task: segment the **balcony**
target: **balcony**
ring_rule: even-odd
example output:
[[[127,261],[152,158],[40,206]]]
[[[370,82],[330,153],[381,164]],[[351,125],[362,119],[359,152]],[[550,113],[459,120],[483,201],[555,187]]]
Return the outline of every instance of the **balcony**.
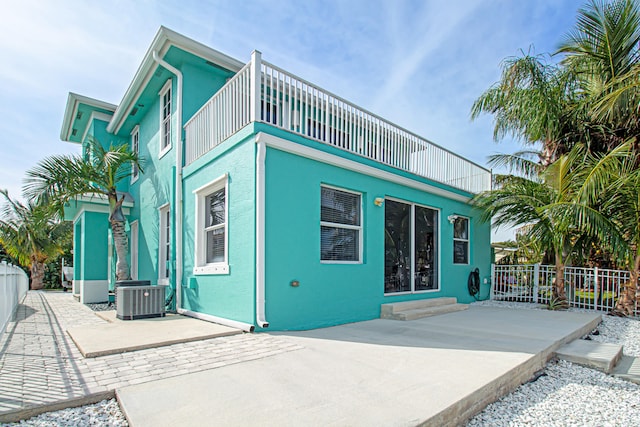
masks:
[[[491,189],[491,172],[484,168],[452,152],[443,148],[269,63],[262,61],[259,52],[254,52],[252,59],[207,102],[185,125],[186,140],[185,163],[190,164],[251,122],[262,122],[380,163],[471,193],[477,193]]]

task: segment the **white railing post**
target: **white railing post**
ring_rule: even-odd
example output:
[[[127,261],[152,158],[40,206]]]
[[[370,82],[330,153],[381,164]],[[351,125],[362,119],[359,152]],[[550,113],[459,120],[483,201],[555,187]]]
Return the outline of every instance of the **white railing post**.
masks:
[[[261,51],[254,50],[251,55],[250,78],[250,122],[255,122],[260,120],[260,110],[261,72]]]
[[[10,289],[8,283],[8,265],[5,259],[4,261],[3,259],[2,264],[4,268],[3,275],[3,279],[0,283],[1,288],[0,289],[0,295],[2,295],[3,301],[0,301],[0,333],[3,333],[8,317],[8,313],[12,312],[13,303],[14,305],[13,299],[10,294]]]
[[[597,266],[593,268],[593,274],[594,280],[593,278],[594,294],[594,309],[596,310],[598,309],[599,293],[599,283],[598,272],[598,268]]]
[[[495,263],[492,263],[491,266],[491,274],[490,293],[490,300],[494,300],[495,295],[494,294],[494,284],[496,283],[495,270]]]
[[[540,265],[541,264],[538,263],[534,264],[533,281],[533,302],[537,304],[538,303],[539,285]]]

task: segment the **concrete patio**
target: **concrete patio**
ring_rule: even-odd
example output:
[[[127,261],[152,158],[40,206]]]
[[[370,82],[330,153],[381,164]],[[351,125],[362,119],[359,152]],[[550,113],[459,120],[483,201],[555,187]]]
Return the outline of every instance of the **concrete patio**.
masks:
[[[65,331],[83,322],[92,328],[106,322],[65,294],[30,292],[20,309],[23,316],[9,326],[0,343],[0,422],[18,419],[62,405],[100,398],[109,393],[116,394],[125,413],[133,426],[206,425],[458,425],[493,401],[529,379],[561,345],[590,332],[600,321],[599,314],[518,310],[473,306],[465,311],[412,321],[377,320],[303,332],[261,333],[226,336],[91,358],[84,358]]]
[[[123,320],[117,319],[115,310],[95,313],[102,319],[106,320],[106,323],[73,327],[66,330],[84,357],[89,358],[159,347],[226,336],[242,334],[241,330],[170,313],[166,317],[132,320]]]

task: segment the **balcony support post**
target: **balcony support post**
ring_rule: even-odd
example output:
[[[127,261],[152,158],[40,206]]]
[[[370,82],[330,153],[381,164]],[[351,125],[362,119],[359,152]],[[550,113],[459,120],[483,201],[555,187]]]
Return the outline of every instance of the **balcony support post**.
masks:
[[[250,78],[250,122],[255,122],[260,120],[261,110],[260,100],[261,82],[261,51],[254,50],[251,55]]]

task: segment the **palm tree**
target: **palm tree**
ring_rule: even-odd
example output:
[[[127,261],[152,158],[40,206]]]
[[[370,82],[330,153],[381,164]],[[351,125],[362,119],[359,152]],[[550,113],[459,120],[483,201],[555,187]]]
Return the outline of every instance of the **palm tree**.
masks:
[[[39,162],[37,166],[28,171],[24,187],[24,194],[37,202],[46,201],[53,201],[62,209],[65,203],[81,195],[104,195],[108,200],[110,211],[109,219],[111,227],[117,256],[116,273],[116,280],[125,280],[130,279],[129,266],[127,261],[128,249],[128,243],[125,228],[125,219],[121,207],[124,200],[124,194],[118,198],[117,185],[130,176],[133,164],[142,172],[140,161],[137,155],[129,150],[127,145],[111,146],[107,150],[95,139],[91,138],[87,146],[88,150],[84,158],[78,155],[57,155],[46,158]]]
[[[585,90],[605,87],[607,83],[629,72],[637,64],[640,57],[640,50],[638,46],[640,39],[640,12],[637,2],[633,0],[617,0],[610,2],[591,0],[587,6],[579,10],[575,28],[566,35],[564,40],[559,47],[558,52],[567,54],[562,63],[572,70],[575,74],[579,74]]]
[[[474,103],[471,110],[471,118],[475,119],[482,113],[494,114],[494,139],[498,141],[507,136],[512,136],[526,145],[541,145],[543,155],[540,162],[545,166],[550,164],[561,155],[570,149],[573,144],[572,140],[576,127],[571,107],[576,101],[572,98],[574,82],[572,76],[559,67],[548,63],[543,56],[526,54],[520,57],[507,58],[501,65],[502,69],[501,79],[479,97]]]
[[[568,33],[557,52],[566,55],[561,63],[576,79],[581,99],[580,106],[583,110],[585,121],[584,125],[589,131],[590,138],[585,139],[593,152],[606,152],[616,147],[637,133],[639,129],[637,104],[638,98],[624,88],[637,83],[638,67],[640,60],[640,8],[635,0],[616,0],[609,2],[592,0],[584,7],[579,10],[575,28]],[[608,107],[603,107],[602,103],[608,103]]]
[[[630,281],[624,286],[616,307],[615,312],[629,316],[633,315],[637,302],[637,286],[640,275],[640,200],[639,196],[640,180],[640,169],[629,164],[629,159],[623,162],[623,164],[617,177],[610,186],[616,190],[607,201],[605,208],[612,216],[620,229],[627,242],[625,260],[630,273]]]
[[[583,203],[598,206],[605,215],[612,220],[622,240],[613,245],[609,245],[609,250],[625,263],[628,267],[630,275],[630,281],[624,285],[613,313],[627,316],[633,315],[637,298],[637,286],[640,275],[640,170],[637,166],[637,154],[634,150],[635,141],[631,139],[605,155],[599,155],[587,154],[580,170],[576,175],[578,180],[585,182],[579,194]]]
[[[528,177],[509,175],[497,175],[496,180],[496,189],[482,193],[474,198],[474,205],[482,210],[482,219],[486,221],[493,219],[494,226],[525,226],[527,237],[552,252],[555,260],[556,277],[553,292],[553,299],[559,306],[566,306],[567,302],[564,284],[564,274],[565,266],[572,255],[573,246],[581,235],[596,237],[608,242],[618,242],[620,237],[613,223],[604,215],[587,204],[580,203],[577,197],[581,190],[583,184],[576,180],[576,165],[580,164],[583,152],[576,148],[561,157],[537,174],[533,173]]]
[[[635,0],[614,0],[610,2],[592,0],[579,10],[576,25],[565,37],[555,54],[560,59],[558,64],[549,63],[544,56],[523,55],[505,60],[502,65],[501,79],[478,98],[472,106],[471,115],[473,120],[482,113],[494,114],[494,139],[499,140],[508,135],[513,136],[527,145],[540,143],[545,154],[541,164],[546,166],[578,143],[586,143],[592,152],[607,152],[640,132],[638,84],[640,80],[640,7]]]
[[[4,201],[3,205],[0,211],[0,243],[4,248],[8,255],[17,260],[19,264],[30,269],[31,283],[31,289],[42,289],[46,263],[62,253],[62,249],[59,243],[59,239],[64,231],[64,223],[60,221],[56,212],[50,206],[40,205],[29,202],[25,204],[11,198],[6,190],[0,190],[0,194]]]

